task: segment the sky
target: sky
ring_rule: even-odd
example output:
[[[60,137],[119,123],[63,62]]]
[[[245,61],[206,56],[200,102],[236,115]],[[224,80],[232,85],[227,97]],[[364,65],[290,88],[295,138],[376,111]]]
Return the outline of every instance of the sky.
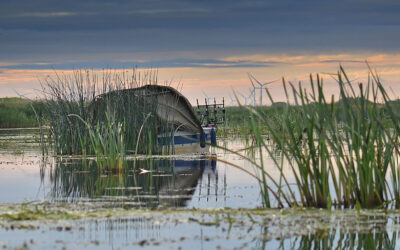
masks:
[[[0,0],[0,97],[20,95],[35,99],[40,93],[40,80],[59,71],[68,74],[77,69],[87,69],[100,70],[105,68],[120,69],[158,69],[159,82],[172,82],[172,86],[182,86],[182,92],[193,104],[196,98],[204,99],[205,95],[219,99],[226,97],[228,104],[235,94],[249,95],[251,86],[247,73],[251,74],[262,83],[284,78],[289,81],[308,83],[309,74],[334,73],[341,64],[355,81],[365,81],[368,71],[365,61],[377,70],[383,82],[391,88],[393,95],[400,94],[400,1],[390,0],[303,0],[260,1],[256,0],[239,1],[177,0],[111,1],[7,0]],[[277,81],[268,87],[278,100],[283,98],[282,81]],[[328,75],[323,75],[329,93],[336,94],[337,88],[334,80]]]

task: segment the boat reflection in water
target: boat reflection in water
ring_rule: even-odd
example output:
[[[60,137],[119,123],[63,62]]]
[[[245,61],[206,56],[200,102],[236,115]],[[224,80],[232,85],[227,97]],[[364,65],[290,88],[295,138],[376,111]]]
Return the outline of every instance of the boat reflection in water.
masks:
[[[209,184],[210,182],[210,176],[218,180],[216,169],[216,161],[203,157],[192,159],[151,158],[145,159],[129,160],[125,161],[122,170],[118,173],[100,171],[95,160],[79,159],[58,159],[55,163],[55,167],[51,170],[50,180],[52,186],[49,199],[55,203],[101,202],[105,206],[154,207],[162,206],[171,207],[184,207],[191,199],[197,187],[201,188],[202,185],[198,185],[201,181],[203,174],[207,174]]]

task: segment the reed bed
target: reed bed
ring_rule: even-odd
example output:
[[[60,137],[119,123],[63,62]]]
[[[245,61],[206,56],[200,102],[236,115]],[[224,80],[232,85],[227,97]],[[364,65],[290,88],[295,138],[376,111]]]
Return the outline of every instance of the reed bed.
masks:
[[[18,128],[33,127],[38,126],[34,111],[32,109],[33,106],[40,113],[41,101],[33,101],[28,99],[15,97],[11,98],[0,98],[0,128]]]
[[[155,131],[169,131],[168,124],[162,124],[156,119],[157,101],[156,97],[144,99],[137,96],[128,94],[122,90],[157,84],[157,72],[152,70],[141,72],[134,70],[130,72],[125,71],[119,72],[105,69],[101,74],[87,70],[78,70],[71,74],[56,74],[41,81],[45,101],[43,114],[40,118],[41,123],[50,125],[51,146],[57,155],[95,155],[100,166],[108,170],[121,169],[126,153],[137,153],[150,154],[160,152]]]
[[[276,201],[279,207],[307,207],[330,208],[335,207],[376,208],[392,206],[400,207],[400,172],[398,164],[399,154],[400,117],[398,111],[386,92],[377,74],[371,71],[367,84],[360,83],[354,88],[344,71],[341,67],[337,74],[337,81],[340,91],[340,101],[335,103],[334,96],[326,97],[322,78],[310,76],[309,92],[300,84],[296,86],[283,80],[283,88],[288,102],[283,109],[277,109],[274,113],[261,111],[249,108],[252,114],[250,121],[251,135],[256,149],[261,157],[257,162],[253,156],[241,155],[248,160],[258,169],[260,174],[253,176],[259,180],[265,207],[271,207],[272,201]],[[278,178],[271,177],[263,161],[265,152],[272,158],[280,174]],[[290,100],[297,99],[298,106],[290,105]],[[284,170],[284,161],[289,165],[289,170]],[[289,181],[288,175],[294,176],[294,183]],[[275,102],[267,89],[270,101]],[[265,130],[269,136],[265,136]]]

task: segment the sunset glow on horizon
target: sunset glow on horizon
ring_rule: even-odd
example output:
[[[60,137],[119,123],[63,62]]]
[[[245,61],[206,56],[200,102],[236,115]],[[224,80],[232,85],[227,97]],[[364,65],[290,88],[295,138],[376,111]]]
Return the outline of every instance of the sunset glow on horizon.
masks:
[[[44,1],[31,2],[27,1],[18,6],[6,0],[0,6],[0,97],[21,95],[30,98],[36,98],[40,92],[40,79],[49,75],[63,72],[67,74],[77,69],[92,69],[99,72],[102,68],[118,70],[151,68],[157,70],[160,84],[167,82],[175,86],[182,86],[182,92],[193,103],[198,99],[205,99],[204,92],[210,97],[230,99],[237,92],[248,96],[251,86],[247,73],[254,75],[260,82],[280,80],[268,87],[278,100],[284,99],[280,82],[283,76],[287,81],[308,83],[310,74],[321,74],[326,83],[326,90],[335,95],[335,80],[322,73],[335,73],[341,64],[355,82],[365,81],[369,75],[366,60],[378,72],[384,83],[392,89],[396,96],[400,94],[400,51],[398,45],[400,41],[400,21],[397,14],[400,9],[400,3],[391,0],[377,1],[345,0],[324,2],[312,0],[300,2],[289,0],[277,2],[244,1],[218,2],[180,1],[174,0],[169,2],[158,1],[113,2],[107,3],[92,1],[57,4]]]
[[[263,67],[228,67],[224,66],[212,67],[206,65],[202,67],[170,67],[154,68],[158,73],[159,84],[170,84],[174,87],[179,87],[183,94],[194,104],[198,98],[202,103],[205,97],[203,91],[210,97],[220,99],[224,98],[229,104],[229,99],[234,97],[234,92],[250,95],[251,84],[246,73],[251,73],[261,82],[279,80],[268,87],[278,102],[284,99],[281,81],[282,77],[296,84],[300,81],[307,87],[311,73],[315,78],[317,73],[324,79],[328,91],[332,94],[337,94],[337,85],[334,79],[325,73],[335,73],[339,68],[339,64],[343,66],[351,78],[357,82],[366,82],[368,75],[367,62],[376,70],[384,83],[392,88],[394,92],[400,96],[400,54],[391,55],[387,54],[361,55],[351,55],[347,54],[337,55],[320,54],[322,55],[304,55],[290,56],[286,55],[276,56],[253,55],[220,59],[219,61],[235,62],[252,61],[261,63],[274,62],[274,65]],[[75,69],[15,69],[3,61],[2,65],[10,67],[1,70],[0,79],[0,97],[24,96],[31,99],[40,98],[41,94],[40,81],[49,76],[54,76],[58,74],[72,74]],[[112,71],[118,72],[127,71],[132,74],[132,68],[111,68]],[[88,69],[101,74],[102,69]],[[138,69],[139,72],[149,70],[149,68]],[[42,66],[51,68],[51,65],[41,64]],[[266,99],[263,104],[268,104]]]

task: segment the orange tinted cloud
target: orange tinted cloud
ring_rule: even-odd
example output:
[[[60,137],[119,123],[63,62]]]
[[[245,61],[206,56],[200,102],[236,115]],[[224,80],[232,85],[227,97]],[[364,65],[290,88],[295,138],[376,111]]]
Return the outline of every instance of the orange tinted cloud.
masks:
[[[251,85],[246,73],[249,72],[261,82],[265,82],[279,79],[279,81],[268,86],[268,88],[277,100],[283,100],[284,97],[280,79],[284,76],[286,80],[295,83],[301,80],[306,88],[310,74],[329,72],[333,73],[338,71],[339,61],[343,65],[350,78],[356,82],[366,82],[368,75],[368,69],[364,61],[367,60],[371,66],[376,68],[384,83],[393,89],[396,93],[400,93],[400,54],[346,54],[294,55],[263,55],[235,56],[219,59],[224,61],[247,60],[252,61],[277,62],[271,66],[267,67],[212,68],[190,68],[186,67],[180,68],[161,68],[157,70],[159,83],[172,83],[173,87],[181,86],[183,94],[187,96],[191,102],[195,103],[196,98],[204,100],[203,90],[211,97],[226,98],[235,91],[248,95]],[[63,70],[20,70],[4,69],[0,68],[0,96],[13,95],[14,91],[31,93],[40,88],[39,79],[62,72],[69,74],[73,71]],[[336,95],[337,87],[334,79],[330,75],[321,74],[325,81],[327,90]],[[116,69],[115,72],[130,71],[125,69]],[[101,70],[96,71],[101,74]]]

